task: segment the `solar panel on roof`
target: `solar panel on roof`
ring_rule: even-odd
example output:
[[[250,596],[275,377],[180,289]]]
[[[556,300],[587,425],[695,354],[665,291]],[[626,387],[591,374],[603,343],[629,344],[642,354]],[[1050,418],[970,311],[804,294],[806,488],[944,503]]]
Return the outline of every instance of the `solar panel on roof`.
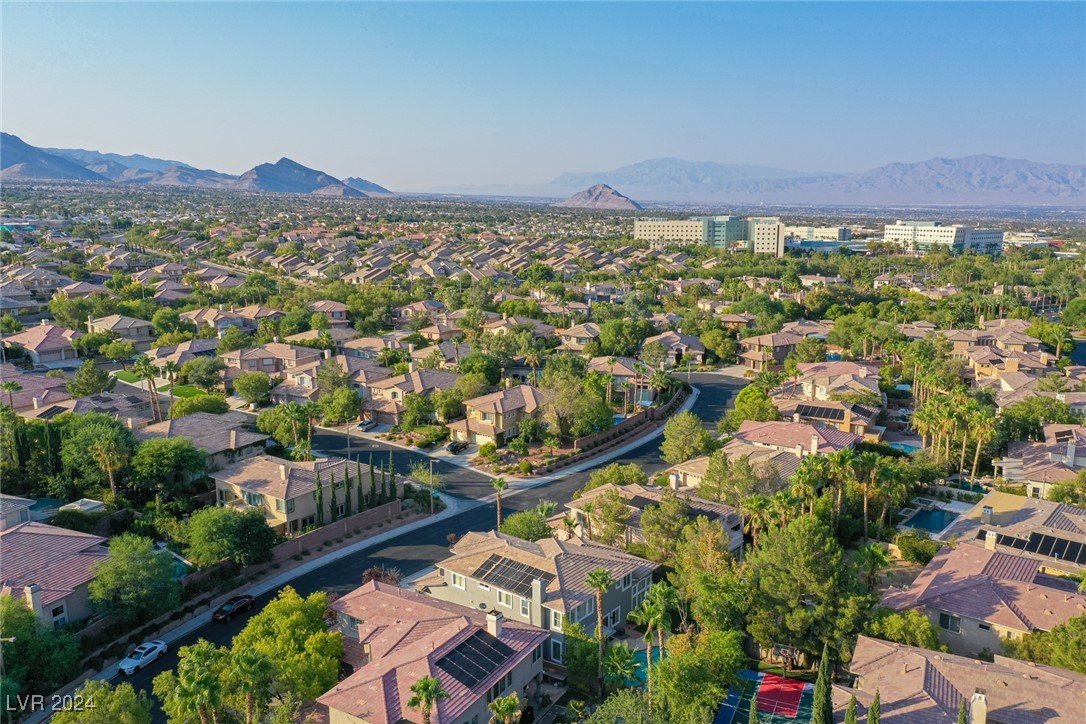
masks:
[[[486,631],[477,631],[436,662],[436,666],[470,689],[474,689],[480,682],[498,670],[514,653],[513,649]]]
[[[1028,540],[1004,534],[997,534],[996,539],[997,545],[1056,559],[1075,563],[1081,565],[1086,565],[1086,544],[1055,536],[1035,532],[1030,534]],[[977,535],[978,540],[986,537],[987,530],[979,529]]]
[[[802,417],[808,417],[828,420],[839,421],[844,419],[844,411],[840,409],[819,407],[810,405],[799,405],[796,409],[797,413]]]
[[[498,554],[492,554],[472,575],[472,577],[499,588],[523,597],[530,597],[532,590],[532,581],[538,579],[546,586],[556,578],[553,574],[520,562],[505,558]]]

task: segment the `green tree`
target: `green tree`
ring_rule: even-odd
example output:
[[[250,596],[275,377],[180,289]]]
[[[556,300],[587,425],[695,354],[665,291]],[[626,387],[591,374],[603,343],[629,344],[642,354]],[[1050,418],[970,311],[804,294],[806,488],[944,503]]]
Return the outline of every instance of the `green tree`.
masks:
[[[851,696],[845,712],[845,724],[858,724],[857,705],[857,701],[854,694]]]
[[[720,520],[712,520],[700,515],[693,523],[685,528],[677,544],[672,564],[675,570],[670,579],[701,630],[726,630],[741,628],[750,593],[750,579],[729,553],[731,537]]]
[[[233,383],[235,390],[242,399],[251,404],[259,404],[265,402],[273,386],[271,379],[266,373],[259,371],[239,374]]]
[[[272,693],[271,687],[275,669],[273,661],[264,653],[250,649],[232,652],[227,672],[227,678],[229,689],[241,698],[246,724],[253,724],[260,719],[267,707]]]
[[[315,699],[338,682],[339,662],[343,649],[342,634],[329,629],[324,619],[328,601],[325,592],[317,592],[303,598],[288,585],[281,590],[277,597],[251,618],[245,628],[234,638],[231,650],[233,656],[246,649],[257,651],[276,664],[271,686],[275,691],[290,692],[304,700]]]
[[[252,337],[244,332],[239,328],[234,326],[229,326],[223,333],[216,348],[216,352],[220,355],[254,346],[254,341]]]
[[[64,630],[43,627],[38,617],[21,597],[17,599],[5,594],[0,596],[0,620],[5,640],[0,643],[5,675],[0,681],[0,694],[10,697],[3,700],[11,703],[17,695],[48,694],[69,681],[79,673],[81,654],[78,640]]]
[[[118,683],[115,687],[108,682],[89,678],[73,695],[88,703],[82,710],[60,710],[53,714],[50,721],[60,724],[149,724],[152,720],[152,707],[150,699],[144,691],[137,693],[130,683]]]
[[[177,437],[173,438],[154,438],[145,441],[138,446],[131,460],[132,474],[130,484],[135,488],[153,492],[158,496],[169,498],[183,491],[190,485],[190,481],[204,472],[206,465],[206,456],[204,452],[193,445],[187,438]]]
[[[622,642],[611,645],[607,650],[603,661],[604,679],[605,684],[618,688],[626,686],[627,681],[636,678],[637,672],[640,667],[628,642]]]
[[[350,382],[349,377],[336,359],[326,359],[321,362],[316,374],[316,385],[322,398],[344,388],[349,388]]]
[[[764,389],[752,384],[743,389],[736,397],[733,408],[729,410],[719,422],[717,427],[720,432],[736,432],[744,422],[749,420],[762,422],[780,420],[780,415],[778,409]]]
[[[1055,626],[1048,632],[1034,631],[1018,639],[1004,639],[1003,644],[1004,650],[1007,655],[1051,666],[1068,669],[1086,674],[1086,657],[1082,656],[1086,649],[1086,613],[1069,619],[1065,622]]]
[[[402,427],[407,430],[427,424],[431,421],[435,411],[433,403],[428,396],[416,393],[406,393],[403,399]]]
[[[323,396],[319,400],[320,408],[325,419],[331,422],[338,423],[357,419],[361,415],[362,400],[354,389],[347,387],[343,387]]]
[[[60,424],[63,432],[60,447],[60,460],[66,473],[80,489],[109,484],[111,474],[113,478],[113,489],[117,488],[117,479],[126,466],[120,462],[128,463],[136,443],[134,435],[118,421],[105,413],[94,413],[76,414],[72,413],[56,417],[55,421]],[[103,459],[108,468],[102,468]]]
[[[661,342],[657,341],[653,341],[644,345],[641,351],[640,358],[650,369],[660,369],[667,358],[667,350]]]
[[[499,477],[492,480],[492,486],[496,493],[496,506],[497,526],[499,530],[502,528],[502,493],[508,488],[508,484],[503,477]]]
[[[181,647],[178,652],[179,661],[176,672],[168,671],[159,674],[153,681],[153,691],[160,700],[171,724],[186,724],[198,718],[202,724],[217,722],[219,714],[223,707],[223,689],[222,682],[229,659],[228,651],[202,639],[195,644]]]
[[[824,362],[826,359],[826,342],[815,337],[807,337],[800,341],[794,349],[793,353],[797,363],[809,363]]]
[[[7,394],[7,400],[9,408],[14,409],[13,394],[23,389],[21,384],[13,380],[6,380],[0,383],[0,389]]]
[[[407,702],[409,708],[421,710],[422,724],[430,724],[433,709],[442,699],[449,698],[450,694],[443,689],[440,680],[432,676],[422,676],[410,688],[413,695]]]
[[[832,684],[831,673],[832,663],[829,656],[828,645],[824,644],[818,668],[818,674],[814,694],[812,724],[833,724]]]
[[[880,724],[881,720],[881,712],[880,693],[877,688],[871,705],[868,709],[867,716],[867,724]]]
[[[585,720],[585,724],[614,724],[621,721],[627,724],[663,724],[665,720],[653,715],[646,696],[640,692],[632,689],[623,689],[612,694]]]
[[[507,517],[500,530],[505,534],[529,541],[534,541],[553,536],[553,532],[547,523],[546,518],[536,510],[531,510],[512,514]]]
[[[175,399],[170,409],[170,417],[175,419],[199,412],[214,414],[222,414],[229,411],[229,405],[224,396],[216,394],[202,394],[191,397]]]
[[[691,412],[687,411],[672,417],[664,426],[661,450],[663,459],[672,464],[678,464],[695,457],[713,451],[713,439],[705,428],[700,418]]]
[[[945,648],[939,641],[938,630],[926,615],[916,610],[898,612],[885,607],[876,607],[863,629],[867,635],[888,641],[931,650],[941,650]]]
[[[736,681],[736,674],[745,662],[742,646],[742,634],[737,631],[715,631],[696,634],[680,634],[671,638],[668,647],[668,656],[656,664],[657,693],[654,699],[654,709],[664,721],[682,724],[710,721],[719,705],[727,695],[728,686]]]
[[[91,601],[101,610],[122,620],[146,620],[177,607],[180,601],[180,584],[175,580],[173,559],[167,554],[156,549],[151,539],[131,534],[125,534],[111,539],[107,558],[94,564],[91,569],[94,576],[88,586]]]
[[[83,362],[74,375],[74,379],[67,384],[68,391],[74,397],[83,397],[100,393],[113,387],[115,380],[104,370],[99,369],[93,360],[88,359]]]
[[[593,508],[591,513],[592,523],[592,539],[607,545],[623,547],[627,544],[627,528],[631,514],[631,510],[627,501],[617,490],[611,489],[598,496],[593,502]]]
[[[130,341],[121,340],[102,345],[98,350],[104,357],[122,365],[122,369],[126,369],[126,362],[136,356],[136,350],[134,344]]]
[[[228,507],[218,506],[199,510],[192,515],[188,524],[188,541],[187,555],[196,565],[209,566],[228,558],[242,567],[269,561],[277,541],[277,536],[264,517],[263,511],[256,509],[241,511]]]
[[[586,633],[582,624],[576,623],[570,623],[567,618],[563,626],[563,635],[565,642],[564,663],[566,667],[571,685],[581,691],[588,691],[597,676],[600,663],[598,652],[598,643]]]
[[[648,475],[640,465],[633,463],[624,465],[619,463],[612,463],[604,467],[593,470],[589,477],[588,481],[583,488],[573,494],[573,499],[577,499],[590,490],[609,484],[617,486],[636,485],[645,485],[648,481]]]
[[[514,722],[519,721],[520,709],[520,701],[519,696],[515,691],[507,696],[497,698],[493,701],[489,703],[488,708],[492,715],[491,720],[492,724],[514,724]]]
[[[855,560],[857,568],[861,573],[865,583],[873,592],[881,579],[881,572],[890,567],[889,557],[881,542],[875,541],[861,546],[857,551]]]
[[[610,575],[606,568],[599,567],[590,571],[586,579],[586,585],[595,592],[596,600],[597,622],[595,635],[597,642],[598,667],[597,672],[597,678],[602,682],[603,676],[604,649],[606,640],[604,631],[603,618],[604,596],[616,582]]]
[[[674,554],[675,542],[680,539],[684,528],[689,524],[690,514],[690,505],[669,488],[663,491],[659,504],[646,507],[642,513],[640,527],[651,559],[658,562],[667,562]]]
[[[220,357],[199,357],[182,365],[181,370],[181,376],[189,383],[205,391],[209,392],[219,386],[222,380],[221,373],[225,368],[225,364]]]

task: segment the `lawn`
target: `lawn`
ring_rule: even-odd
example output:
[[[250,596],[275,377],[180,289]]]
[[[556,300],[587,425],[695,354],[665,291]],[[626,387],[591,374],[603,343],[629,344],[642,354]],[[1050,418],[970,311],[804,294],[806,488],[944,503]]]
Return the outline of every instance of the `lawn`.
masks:
[[[173,389],[173,396],[181,398],[187,398],[205,394],[202,390],[190,385],[175,385]],[[169,384],[157,388],[161,392],[169,393],[170,389]]]
[[[140,382],[139,378],[134,372],[122,370],[113,373],[116,378],[125,382],[136,384]]]

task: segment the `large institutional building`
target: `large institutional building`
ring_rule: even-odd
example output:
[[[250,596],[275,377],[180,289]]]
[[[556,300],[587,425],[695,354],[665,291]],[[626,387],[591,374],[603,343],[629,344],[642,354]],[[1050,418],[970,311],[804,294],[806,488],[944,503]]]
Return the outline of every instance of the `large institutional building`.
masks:
[[[897,220],[894,224],[884,226],[884,242],[898,244],[905,250],[923,254],[942,249],[954,254],[973,253],[997,256],[1002,254],[1004,235],[1003,230],[976,228],[959,225],[945,225],[940,222],[906,221]]]
[[[736,251],[748,251],[761,254],[770,254],[780,257],[784,252],[785,228],[778,217],[752,217],[746,219],[734,216],[704,216],[681,220],[661,218],[640,218],[635,220],[634,238],[645,241],[708,244]]]

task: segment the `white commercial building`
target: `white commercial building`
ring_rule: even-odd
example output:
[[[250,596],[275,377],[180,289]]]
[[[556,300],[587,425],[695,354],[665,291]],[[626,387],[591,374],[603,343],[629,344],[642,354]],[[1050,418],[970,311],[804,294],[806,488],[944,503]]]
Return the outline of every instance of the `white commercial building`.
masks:
[[[711,222],[707,219],[676,220],[663,218],[637,218],[634,223],[634,238],[639,240],[679,242],[686,243],[705,243],[709,239]]]
[[[919,222],[898,220],[894,224],[885,226],[883,241],[901,246],[904,250],[922,254],[942,249],[954,254],[971,253],[997,256],[1002,254],[1004,235],[1003,230],[977,228],[958,225],[945,225],[941,222]]]
[[[714,216],[710,217],[695,217],[685,220],[678,220],[662,218],[637,218],[634,223],[634,239],[656,242],[710,244],[736,251],[747,251],[760,254],[771,254],[779,257],[784,255],[785,227],[778,217],[753,217],[744,220],[733,216]]]

